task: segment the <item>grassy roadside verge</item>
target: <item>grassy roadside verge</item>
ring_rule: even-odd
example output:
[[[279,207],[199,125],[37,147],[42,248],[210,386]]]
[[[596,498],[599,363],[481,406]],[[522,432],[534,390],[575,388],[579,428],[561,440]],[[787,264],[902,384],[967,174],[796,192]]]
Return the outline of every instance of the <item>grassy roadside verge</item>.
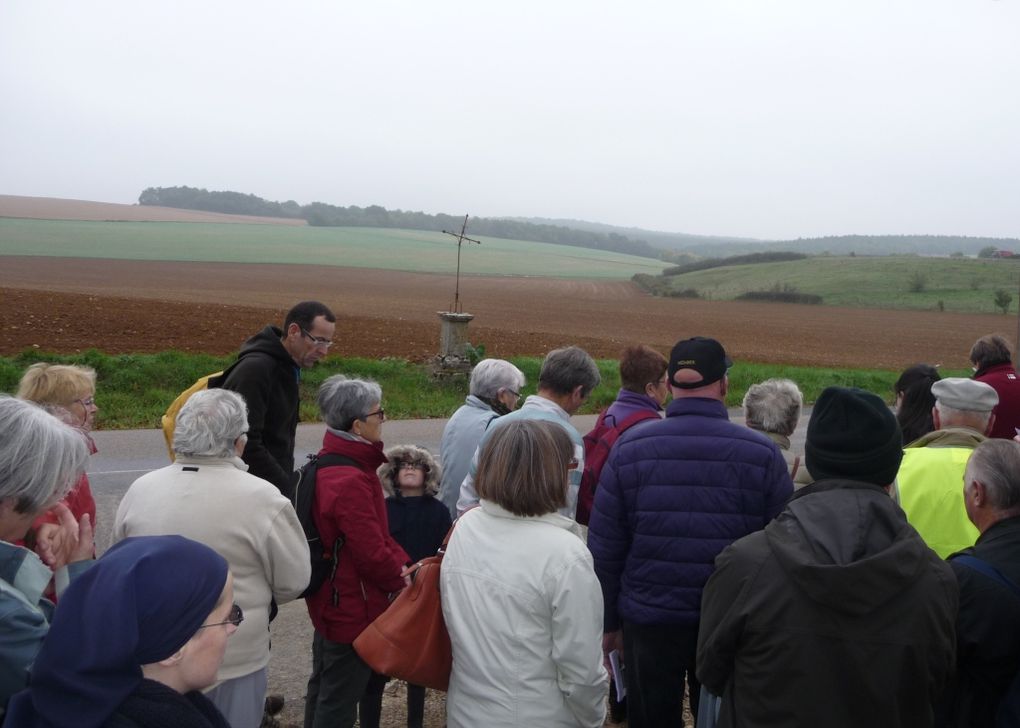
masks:
[[[28,351],[13,357],[0,357],[0,392],[14,393],[23,370],[37,361],[86,365],[96,369],[98,377],[97,402],[100,406],[98,429],[152,428],[158,426],[158,420],[172,400],[201,376],[224,369],[234,358],[169,352],[154,354],[110,355],[94,350],[74,355],[62,355]],[[317,421],[317,409],[314,403],[315,390],[324,379],[336,373],[379,381],[384,391],[384,405],[389,419],[446,418],[460,405],[467,393],[467,380],[438,384],[431,381],[424,367],[398,358],[375,360],[355,358],[329,357],[314,368],[303,372],[301,388],[301,421]],[[861,387],[891,401],[893,384],[900,372],[880,370],[811,368],[737,362],[730,374],[729,406],[739,406],[745,391],[750,385],[771,377],[786,377],[795,380],[804,392],[806,401],[813,402],[826,386],[835,385]],[[617,361],[599,360],[603,381],[584,408],[583,413],[597,412],[613,400],[619,387]],[[528,376],[524,394],[534,393],[541,362],[539,358],[521,357],[510,360]],[[943,376],[968,376],[968,371],[945,371]]]

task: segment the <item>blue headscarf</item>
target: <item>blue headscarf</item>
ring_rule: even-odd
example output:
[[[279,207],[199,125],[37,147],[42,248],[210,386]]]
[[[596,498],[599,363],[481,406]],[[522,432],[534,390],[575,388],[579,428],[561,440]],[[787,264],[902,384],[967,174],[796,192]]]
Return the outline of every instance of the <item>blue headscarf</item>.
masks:
[[[60,599],[48,634],[32,668],[29,688],[11,698],[6,725],[40,728],[66,727],[95,728],[102,725],[143,679],[141,665],[158,662],[173,655],[190,640],[215,607],[227,580],[228,562],[207,546],[180,536],[131,537],[118,543],[70,585]]]

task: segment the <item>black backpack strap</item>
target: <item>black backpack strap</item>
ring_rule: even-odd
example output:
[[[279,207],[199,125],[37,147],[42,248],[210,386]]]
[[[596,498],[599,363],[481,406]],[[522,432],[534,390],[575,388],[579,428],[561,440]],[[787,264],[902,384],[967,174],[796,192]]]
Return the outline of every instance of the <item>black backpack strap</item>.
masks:
[[[1020,587],[1006,576],[998,569],[986,561],[972,555],[965,554],[951,558],[951,563],[960,563],[996,581],[1010,590],[1016,597],[1020,598]]]
[[[317,470],[327,467],[340,466],[349,466],[360,467],[356,461],[348,457],[335,453],[326,453],[322,455],[309,455],[309,460],[315,460]]]
[[[360,467],[359,463],[349,457],[335,453],[327,453],[320,455],[312,454],[308,455],[308,465],[316,469],[314,474],[317,479],[318,471],[324,468],[343,466]],[[346,541],[346,534],[340,531],[330,550],[331,557],[330,570],[326,580],[331,586],[331,603],[335,608],[339,603],[339,593],[335,585],[335,578],[339,565],[339,559],[340,553]]]

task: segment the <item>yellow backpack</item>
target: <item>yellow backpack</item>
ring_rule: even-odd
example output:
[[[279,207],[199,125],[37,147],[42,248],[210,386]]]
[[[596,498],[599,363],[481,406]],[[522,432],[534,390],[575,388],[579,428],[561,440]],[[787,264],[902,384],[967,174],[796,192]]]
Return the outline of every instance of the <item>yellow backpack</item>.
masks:
[[[180,394],[170,405],[161,419],[161,425],[171,462],[175,460],[175,455],[173,449],[173,440],[177,416],[180,410],[192,395],[208,388],[209,379],[220,377],[224,372],[220,371],[199,378],[196,382]]]

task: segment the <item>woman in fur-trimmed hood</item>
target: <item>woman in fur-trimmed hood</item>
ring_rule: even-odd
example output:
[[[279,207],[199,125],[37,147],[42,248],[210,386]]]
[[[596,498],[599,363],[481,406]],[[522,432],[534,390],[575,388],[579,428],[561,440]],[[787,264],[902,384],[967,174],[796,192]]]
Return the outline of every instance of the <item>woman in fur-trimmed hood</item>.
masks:
[[[402,464],[408,463],[424,467],[424,495],[434,496],[438,494],[442,470],[430,452],[422,447],[414,445],[399,445],[391,448],[386,451],[387,462],[379,467],[378,474],[387,497],[400,495],[399,477]]]

